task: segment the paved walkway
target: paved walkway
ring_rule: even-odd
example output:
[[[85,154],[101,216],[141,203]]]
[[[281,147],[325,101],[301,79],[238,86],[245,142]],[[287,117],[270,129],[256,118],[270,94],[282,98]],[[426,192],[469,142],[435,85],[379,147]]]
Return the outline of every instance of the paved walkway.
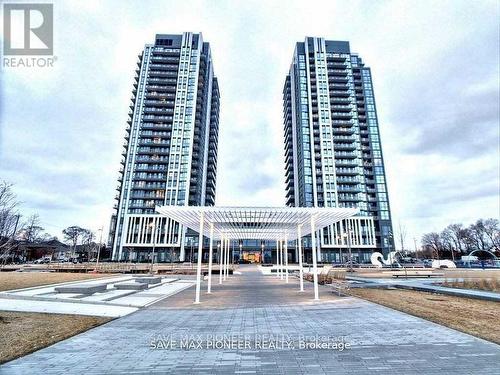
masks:
[[[76,374],[127,373],[221,374],[231,373],[288,374],[440,374],[497,374],[500,361],[500,347],[496,345],[406,314],[354,298],[336,297],[328,293],[328,287],[320,287],[321,302],[312,302],[312,284],[306,283],[306,293],[298,293],[298,280],[291,277],[289,285],[273,276],[264,276],[253,266],[240,267],[241,275],[236,275],[219,287],[218,278],[214,278],[214,292],[210,297],[203,292],[201,305],[193,305],[194,287],[139,311],[0,367],[1,374],[52,373]],[[338,350],[341,336],[352,347],[342,351]],[[326,344],[326,348],[302,349],[298,347],[302,345]],[[183,343],[192,347],[180,348]],[[217,345],[227,345],[218,350]]]

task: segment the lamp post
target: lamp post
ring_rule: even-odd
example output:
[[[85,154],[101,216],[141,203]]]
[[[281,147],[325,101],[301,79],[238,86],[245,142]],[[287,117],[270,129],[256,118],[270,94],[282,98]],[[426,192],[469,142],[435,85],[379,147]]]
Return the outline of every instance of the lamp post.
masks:
[[[348,229],[347,233],[344,234],[344,237],[347,237],[348,246],[349,256],[349,266],[348,271],[351,272],[353,271],[352,264],[352,259],[351,240],[351,231],[352,230]]]
[[[342,238],[341,236],[337,236],[336,239],[337,237],[337,243],[339,243],[340,261],[341,265],[343,265],[342,250],[343,243]]]
[[[242,244],[240,239],[239,248],[239,256],[238,263],[242,262],[241,261],[242,253]]]
[[[96,263],[96,271],[97,273],[99,263],[102,240],[103,227],[102,227],[98,229],[98,232],[100,232],[100,235],[98,249]]]
[[[264,262],[264,243],[261,243],[261,257],[260,261],[262,265]]]
[[[152,251],[151,262],[150,273],[153,274],[154,266],[154,261],[156,242],[156,231],[160,230],[160,226],[159,222],[155,227],[155,223],[153,222],[148,225],[151,227],[151,231],[153,246]]]

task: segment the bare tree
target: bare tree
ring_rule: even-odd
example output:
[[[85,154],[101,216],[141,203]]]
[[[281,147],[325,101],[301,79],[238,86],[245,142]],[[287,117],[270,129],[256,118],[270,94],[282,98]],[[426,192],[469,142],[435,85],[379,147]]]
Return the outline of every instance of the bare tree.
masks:
[[[430,250],[434,253],[435,253],[438,260],[439,260],[439,251],[442,250],[442,246],[441,237],[439,233],[435,232],[430,232],[432,233],[427,233],[422,236],[422,246],[426,249]]]
[[[82,232],[82,244],[84,245],[89,261],[92,257],[92,253],[95,249],[95,244],[94,240],[95,236],[93,232],[92,231],[87,229],[83,229]]]
[[[500,251],[500,229],[499,220],[491,218],[489,219],[483,220],[483,230],[485,235],[488,239],[490,244],[490,251],[495,252]]]
[[[27,220],[24,224],[21,230],[21,238],[27,242],[35,243],[39,243],[43,241],[47,238],[48,234],[44,233],[44,228],[40,224],[40,219],[38,214],[32,214]]]
[[[455,260],[455,252],[462,254],[469,254],[474,250],[478,250],[496,252],[500,252],[500,225],[498,219],[479,219],[468,227],[465,227],[460,223],[448,225],[441,233],[432,232],[423,235],[422,242],[424,249],[432,250],[439,258],[439,252],[445,251],[450,252],[453,260]]]
[[[0,181],[0,240],[11,237],[15,230],[20,216],[18,211],[18,207],[19,203],[16,196],[12,190],[13,185],[4,181]]]
[[[456,245],[454,241],[453,235],[447,226],[440,234],[440,239],[441,245],[444,251],[450,252],[453,262],[455,259],[454,253],[455,251],[455,247]]]
[[[0,181],[0,258],[3,264],[5,264],[10,256],[15,244],[15,235],[17,231],[20,215],[17,208],[19,204],[15,195],[12,190],[12,184],[8,183],[5,181]]]
[[[473,244],[475,249],[482,250],[488,250],[491,248],[490,243],[490,239],[487,234],[487,231],[485,227],[485,222],[483,219],[479,219],[473,224],[469,226],[470,234],[470,239]]]
[[[461,253],[465,252],[467,248],[467,229],[461,224],[451,224],[445,229],[449,234],[451,240],[453,241],[455,250]]]
[[[454,261],[455,259],[454,255],[456,251],[460,254],[465,253],[469,246],[468,241],[468,232],[467,228],[464,228],[462,224],[449,224],[441,233],[441,238],[443,245],[445,249],[451,252],[452,258]]]
[[[72,252],[74,258],[75,255],[76,247],[78,243],[78,241],[83,234],[84,229],[78,226],[70,226],[62,231],[64,238],[67,242],[69,242],[72,247]]]

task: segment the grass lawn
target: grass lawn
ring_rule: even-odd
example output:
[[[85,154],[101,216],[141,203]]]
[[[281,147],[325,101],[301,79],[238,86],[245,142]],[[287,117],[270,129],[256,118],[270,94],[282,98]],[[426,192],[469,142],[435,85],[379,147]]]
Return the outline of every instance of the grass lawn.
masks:
[[[97,326],[111,320],[110,318],[75,315],[12,312],[0,311],[0,363],[2,363],[20,357]]]
[[[106,274],[74,273],[52,272],[0,272],[0,291],[25,288],[37,286],[53,284],[74,281],[91,279],[114,276],[114,274]]]
[[[408,271],[415,270],[432,272],[438,274],[444,274],[443,278],[462,278],[466,279],[473,278],[500,278],[500,269],[487,269],[483,270],[479,269],[467,269],[461,268],[451,269],[442,269],[420,268],[413,269],[411,268],[407,268]],[[352,276],[356,276],[370,278],[392,278],[391,272],[400,272],[404,270],[403,268],[392,269],[384,268],[380,268],[378,269],[356,269]]]
[[[370,289],[352,288],[349,293],[355,296],[419,317],[423,318],[448,327],[500,344],[499,313],[500,304],[496,302],[436,294],[425,292],[405,290]]]
[[[74,315],[14,312],[0,311],[0,363],[20,357],[97,326],[111,320],[110,318]],[[0,291],[16,289],[74,281],[91,279],[114,276],[109,274],[64,273],[54,272],[0,272]]]
[[[487,291],[500,292],[500,279],[486,279],[467,279],[462,281],[457,279],[458,280],[452,280],[446,279],[441,285],[446,287],[467,289],[471,289],[482,290]]]

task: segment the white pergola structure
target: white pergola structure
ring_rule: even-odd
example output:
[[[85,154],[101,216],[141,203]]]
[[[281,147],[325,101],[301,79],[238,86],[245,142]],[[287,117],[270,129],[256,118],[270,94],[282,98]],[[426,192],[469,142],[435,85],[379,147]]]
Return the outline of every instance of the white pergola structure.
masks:
[[[304,236],[311,235],[312,245],[314,292],[314,299],[319,300],[317,267],[316,240],[316,231],[358,214],[358,209],[352,208],[294,207],[218,207],[196,206],[163,206],[155,208],[157,212],[201,234],[198,244],[198,249],[195,304],[200,302],[201,282],[201,270],[203,243],[202,236],[209,237],[208,295],[211,291],[213,240],[220,240],[219,273],[219,284],[228,278],[229,254],[229,240],[255,239],[260,240],[274,240],[277,244],[277,277],[288,280],[288,256],[283,255],[287,253],[287,242],[297,240],[299,257],[300,291],[303,291],[302,249],[300,239]]]

